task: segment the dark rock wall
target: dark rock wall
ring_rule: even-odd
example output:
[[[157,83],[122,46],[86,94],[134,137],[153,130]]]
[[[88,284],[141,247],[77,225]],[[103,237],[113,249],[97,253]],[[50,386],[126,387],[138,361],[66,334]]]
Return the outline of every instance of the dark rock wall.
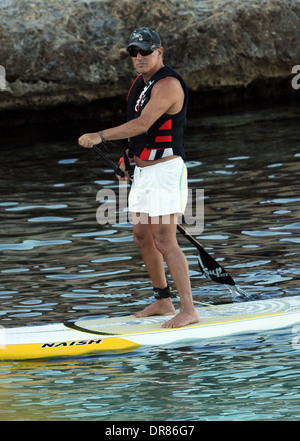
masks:
[[[206,94],[208,100],[227,95],[237,98],[236,90],[242,91],[239,96],[249,97],[253,90],[271,89],[273,95],[292,92],[290,85],[292,67],[300,63],[300,2],[296,0],[206,0],[202,1],[182,0],[154,0],[150,1],[136,0],[1,0],[0,11],[0,63],[6,70],[6,89],[0,91],[0,111],[2,115],[16,111],[54,109],[58,106],[80,106],[113,98],[118,99],[126,93],[134,74],[126,49],[128,38],[132,30],[140,26],[150,26],[160,32],[165,50],[165,63],[171,65],[183,75],[191,92]]]

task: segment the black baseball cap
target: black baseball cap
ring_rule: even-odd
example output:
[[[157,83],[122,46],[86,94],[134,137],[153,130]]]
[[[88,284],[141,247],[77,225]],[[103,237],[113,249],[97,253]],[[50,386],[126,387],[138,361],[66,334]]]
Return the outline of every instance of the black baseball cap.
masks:
[[[153,47],[153,46],[157,48],[162,46],[160,37],[156,31],[149,29],[151,28],[142,27],[135,30],[131,33],[129,43],[127,49],[127,51],[129,47],[135,46],[141,48],[139,49],[147,50]]]

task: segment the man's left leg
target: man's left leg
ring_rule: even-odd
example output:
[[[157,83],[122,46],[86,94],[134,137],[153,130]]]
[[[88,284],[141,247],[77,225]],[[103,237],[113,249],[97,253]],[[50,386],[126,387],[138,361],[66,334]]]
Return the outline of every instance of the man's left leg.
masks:
[[[193,304],[187,259],[178,244],[176,236],[177,226],[177,215],[175,214],[164,216],[160,216],[157,218],[151,218],[151,228],[154,241],[156,248],[162,255],[167,265],[180,296],[180,311],[175,317],[166,322],[163,326],[165,328],[181,327],[190,324],[198,322],[199,318]]]
[[[141,214],[132,213],[133,217],[133,235],[135,243],[139,248],[148,273],[152,281],[154,288],[163,289],[167,286],[163,257],[156,247],[154,241],[152,231],[150,218],[144,213],[141,218]],[[156,299],[154,302],[142,310],[134,314],[135,317],[145,317],[155,315],[163,315],[174,314],[175,310],[172,301],[170,297],[166,297],[164,298]],[[145,221],[145,216],[147,216],[147,221]],[[144,222],[140,222],[143,218]]]

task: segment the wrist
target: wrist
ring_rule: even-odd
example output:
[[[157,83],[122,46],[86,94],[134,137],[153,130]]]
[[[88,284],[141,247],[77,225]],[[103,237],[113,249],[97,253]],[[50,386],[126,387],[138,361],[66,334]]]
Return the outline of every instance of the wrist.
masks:
[[[105,143],[106,141],[105,137],[102,131],[97,132],[99,133],[102,143]]]

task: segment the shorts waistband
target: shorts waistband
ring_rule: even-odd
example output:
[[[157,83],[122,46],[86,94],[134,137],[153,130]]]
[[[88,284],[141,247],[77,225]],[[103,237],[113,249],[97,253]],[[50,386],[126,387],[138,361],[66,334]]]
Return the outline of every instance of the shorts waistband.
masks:
[[[158,163],[152,165],[148,165],[143,167],[140,167],[136,165],[135,168],[141,171],[152,169],[154,168],[152,167],[162,168],[167,166],[176,161],[177,162],[182,162],[183,164],[183,160],[182,157],[179,156],[179,157],[171,159],[167,161],[158,162]]]

